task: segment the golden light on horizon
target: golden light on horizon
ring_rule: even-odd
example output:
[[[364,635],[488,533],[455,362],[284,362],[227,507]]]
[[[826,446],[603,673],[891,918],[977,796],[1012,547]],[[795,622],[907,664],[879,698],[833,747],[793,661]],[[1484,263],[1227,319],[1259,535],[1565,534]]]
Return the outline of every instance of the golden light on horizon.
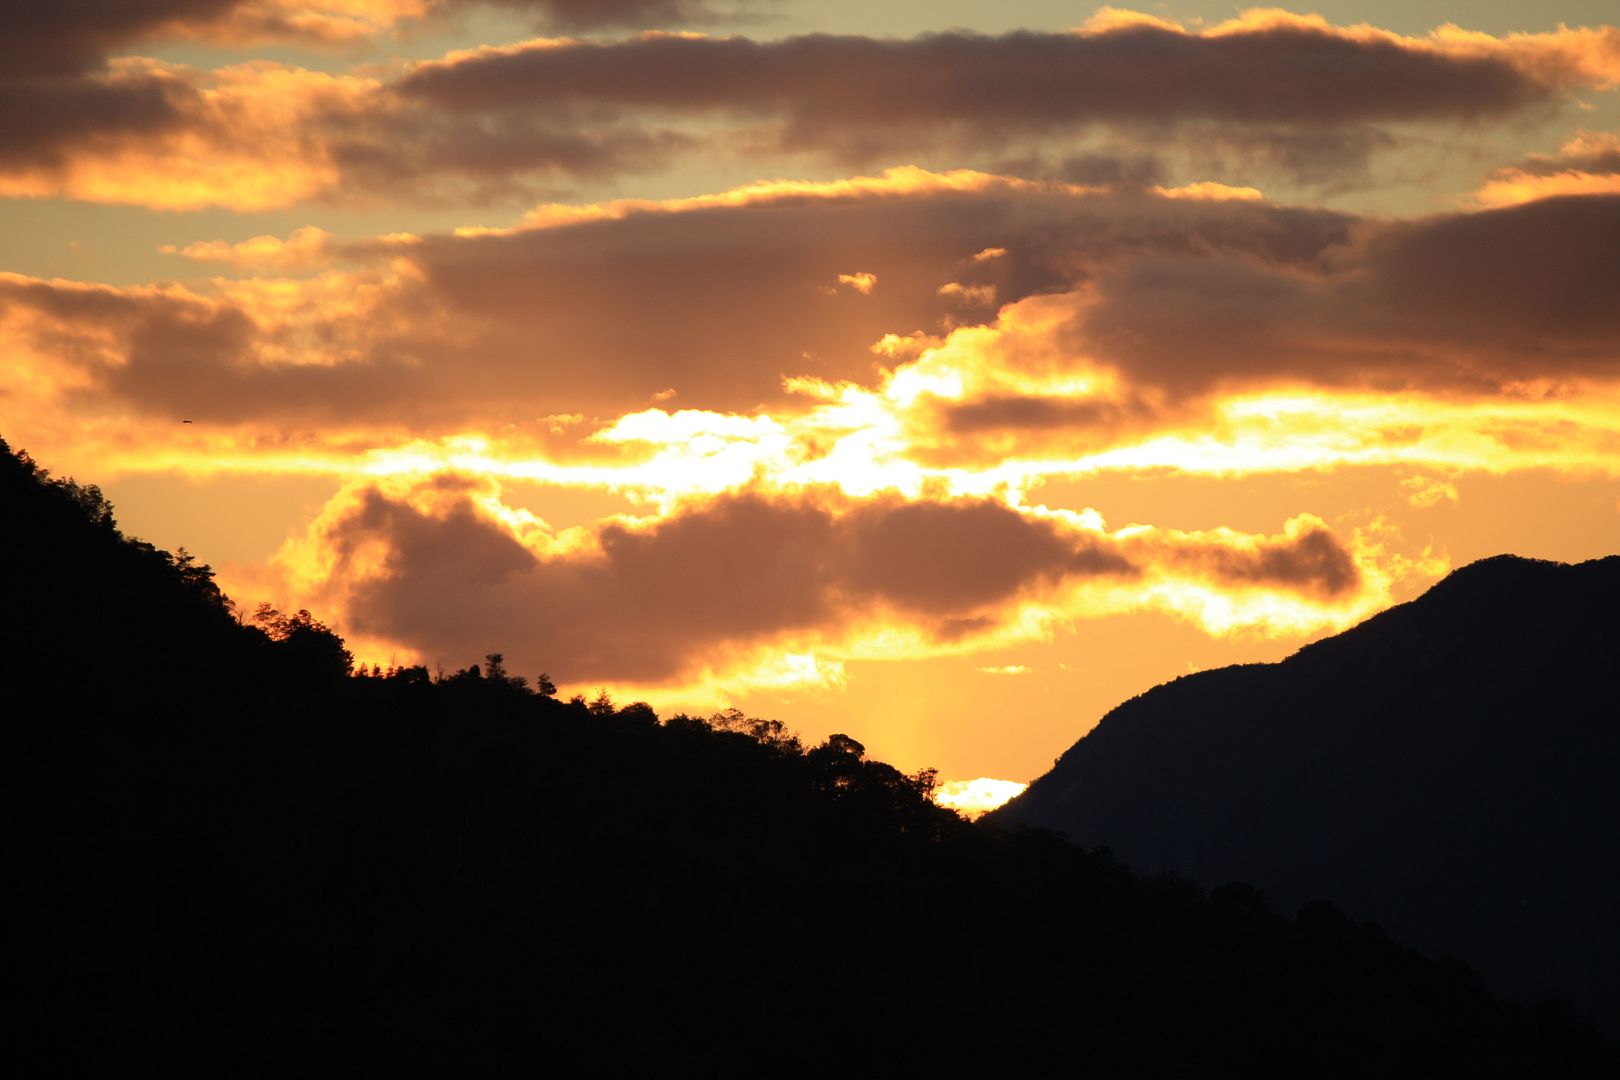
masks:
[[[948,781],[939,785],[934,792],[934,801],[971,819],[976,818],[1003,805],[1021,793],[1028,787],[1027,783],[981,777],[976,779]]]

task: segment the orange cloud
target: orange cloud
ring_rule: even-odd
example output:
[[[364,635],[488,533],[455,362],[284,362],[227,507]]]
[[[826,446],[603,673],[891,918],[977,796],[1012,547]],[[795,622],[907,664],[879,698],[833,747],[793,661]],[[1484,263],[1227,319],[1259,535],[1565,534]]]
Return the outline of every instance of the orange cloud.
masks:
[[[1346,41],[1364,47],[1438,56],[1455,61],[1475,59],[1503,60],[1522,70],[1530,78],[1550,86],[1589,86],[1606,89],[1620,83],[1620,28],[1606,26],[1572,28],[1562,25],[1555,31],[1539,33],[1511,33],[1499,37],[1446,23],[1423,36],[1402,35],[1365,24],[1339,28],[1317,14],[1300,14],[1278,8],[1254,8],[1200,31],[1190,31],[1180,23],[1134,12],[1104,8],[1083,30],[1097,35],[1140,28],[1207,38],[1250,39],[1261,37]]]
[[[1400,486],[1405,493],[1409,504],[1415,508],[1424,509],[1445,503],[1455,505],[1461,500],[1456,485],[1447,480],[1421,476],[1413,476],[1401,481]]]
[[[1620,194],[1620,135],[1606,132],[1582,132],[1564,144],[1556,156],[1537,155],[1518,166],[1496,170],[1475,197],[1480,204],[1491,207],[1516,205],[1554,196]]]
[[[85,80],[82,91],[117,95],[134,94],[148,112],[143,117],[120,109],[89,137],[75,137],[71,118],[59,116],[62,126],[49,133],[50,146],[37,145],[26,153],[10,154],[0,145],[0,197],[50,196],[178,210],[218,205],[244,210],[273,209],[315,197],[334,187],[342,174],[324,130],[333,117],[363,112],[379,88],[373,79],[322,73],[260,61],[205,72],[152,60],[131,58],[112,62],[106,72]],[[81,97],[87,107],[100,98]]]
[[[1112,194],[964,172],[941,176],[913,169],[825,184],[764,184],[710,198],[623,207],[492,235],[393,237],[343,245],[315,232],[188,248],[192,257],[295,265],[327,252],[360,265],[298,278],[247,275],[184,287],[109,288],[7,275],[0,279],[0,324],[19,386],[81,419],[80,448],[98,425],[131,433],[184,418],[248,433],[327,431],[303,444],[362,445],[403,461],[445,437],[474,433],[487,441],[476,470],[542,469],[548,482],[625,486],[659,498],[732,489],[762,474],[788,484],[835,484],[852,493],[945,491],[983,495],[1052,475],[1161,467],[1212,473],[1398,463],[1412,469],[1605,468],[1615,460],[1614,349],[1620,327],[1605,284],[1615,276],[1620,199],[1585,197],[1394,224],[1252,202]],[[884,283],[858,304],[841,303],[818,290],[854,265]],[[982,324],[954,325],[966,308],[951,301],[993,291],[1001,307]],[[675,397],[681,411],[646,408]]]
[[[215,18],[174,23],[165,28],[168,33],[234,45],[280,40],[314,43],[343,44],[361,41],[388,30],[405,20],[423,18],[435,5],[433,0],[239,0],[221,6],[222,12]]]
[[[1620,84],[1620,27],[1608,26],[1571,28],[1561,25],[1558,30],[1545,33],[1511,33],[1499,38],[1447,24],[1430,34],[1435,47],[1452,55],[1503,58],[1536,80],[1554,86],[1610,89]]]

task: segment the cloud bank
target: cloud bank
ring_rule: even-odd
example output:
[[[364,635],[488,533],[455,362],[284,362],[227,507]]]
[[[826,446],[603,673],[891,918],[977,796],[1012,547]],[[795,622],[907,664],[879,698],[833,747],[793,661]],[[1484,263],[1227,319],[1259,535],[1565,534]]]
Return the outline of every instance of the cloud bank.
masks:
[[[664,516],[556,534],[528,515],[501,508],[498,489],[447,475],[428,482],[359,487],[334,500],[307,536],[282,553],[286,570],[356,632],[450,664],[475,641],[499,642],[511,658],[574,682],[613,678],[643,684],[679,684],[719,676],[745,680],[781,651],[808,654],[835,665],[848,657],[957,650],[1044,633],[1054,619],[1113,610],[1127,593],[1157,594],[1163,607],[1221,633],[1283,609],[1308,625],[1338,625],[1378,604],[1387,583],[1362,555],[1314,518],[1295,518],[1280,534],[1192,533],[1141,527],[1109,532],[1095,515],[1023,510],[987,499],[911,500],[892,495],[856,500],[830,489],[737,492],[685,501]],[[1254,602],[1253,615],[1219,624],[1206,606],[1211,596]]]
[[[87,19],[29,9],[30,32],[1,47],[0,194],[67,197],[174,209],[216,205],[259,210],[317,198],[424,199],[518,199],[531,190],[659,170],[698,149],[869,168],[901,158],[991,164],[1021,156],[1048,177],[1148,178],[1159,170],[1141,145],[1169,145],[1177,133],[1315,183],[1354,173],[1391,139],[1387,125],[1475,125],[1548,111],[1574,91],[1620,82],[1620,30],[1608,27],[1496,38],[1447,28],[1416,38],[1264,10],[1201,31],[1130,13],[1104,12],[1077,32],[936,33],[908,39],[813,35],[763,40],[654,32],[619,39],[548,39],[455,52],[398,72],[332,74],[262,59],[208,71],[115,53],[160,31],[236,43],[278,38],[316,43],[366,37],[431,13],[436,6],[407,0],[310,5],[274,0],[171,0],[130,5],[97,3]],[[682,0],[579,4],[517,3],[564,27],[700,20],[715,12]],[[1076,144],[1098,133],[1137,149],[1119,155]]]

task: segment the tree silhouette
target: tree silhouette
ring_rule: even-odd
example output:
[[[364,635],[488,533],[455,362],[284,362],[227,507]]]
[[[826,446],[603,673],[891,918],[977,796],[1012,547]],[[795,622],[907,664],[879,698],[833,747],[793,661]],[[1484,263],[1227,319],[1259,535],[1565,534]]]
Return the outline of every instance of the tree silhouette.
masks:
[[[353,669],[353,655],[345,646],[343,639],[304,608],[289,617],[265,601],[258,606],[253,616],[253,623],[272,640],[278,643],[301,671],[317,676],[348,676]]]

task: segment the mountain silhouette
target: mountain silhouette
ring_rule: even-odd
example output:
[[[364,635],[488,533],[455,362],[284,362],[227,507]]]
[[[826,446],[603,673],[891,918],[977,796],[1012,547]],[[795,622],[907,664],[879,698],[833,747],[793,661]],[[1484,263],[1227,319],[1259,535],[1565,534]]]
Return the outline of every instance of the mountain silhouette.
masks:
[[[514,675],[497,652],[460,671],[355,669],[341,638],[308,612],[238,611],[196,561],[124,537],[100,492],[47,474],[0,444],[0,592],[8,602],[0,669],[15,836],[10,859],[15,1052],[24,1075],[512,1075],[554,1070],[571,1075],[900,1075],[944,1063],[972,1070],[1067,1067],[1134,1075],[1386,1076],[1399,1065],[1423,1075],[1613,1076],[1620,1054],[1565,1009],[1497,1002],[1466,964],[1430,961],[1322,902],[1288,919],[1253,890],[1143,877],[1044,831],[983,829],[930,802],[933,772],[905,773],[873,759],[847,734],[808,747],[779,724],[734,713],[660,718],[646,704],[557,699],[550,677]]]
[[[1421,596],[1274,664],[1241,665],[1184,676],[1119,705],[992,821],[1049,827],[1084,845],[1105,846],[1138,872],[1168,872],[1211,886],[1234,880],[1256,885],[1286,909],[1329,896],[1352,917],[1374,921],[1395,938],[1434,955],[1451,954],[1478,966],[1497,989],[1524,998],[1568,994],[1611,1033],[1620,1030],[1620,601],[1620,556],[1571,565],[1498,555],[1458,569]]]

